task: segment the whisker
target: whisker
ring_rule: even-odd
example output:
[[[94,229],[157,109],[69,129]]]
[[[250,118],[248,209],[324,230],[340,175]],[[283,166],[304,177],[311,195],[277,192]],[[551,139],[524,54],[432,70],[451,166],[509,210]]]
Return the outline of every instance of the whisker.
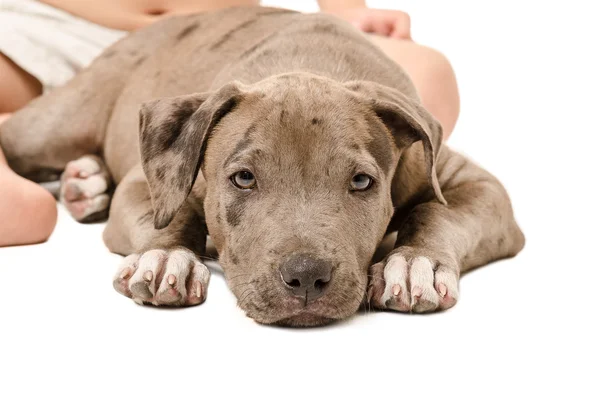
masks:
[[[255,283],[255,280],[251,280],[251,281],[243,283],[241,283],[233,285],[230,286],[231,289],[237,288],[241,286],[247,285]]]
[[[252,288],[248,288],[239,296],[241,296],[239,300],[238,301],[238,307],[243,308],[242,306],[246,299],[252,294],[253,290]],[[243,293],[243,297],[242,295]]]
[[[249,287],[240,293],[241,299],[240,297],[237,301],[237,305],[240,306],[240,302],[242,302],[242,300],[246,295],[248,293],[251,291],[251,287]]]
[[[236,278],[244,276],[250,276],[253,274],[251,273],[240,273],[242,274],[237,274],[231,277],[228,277],[228,281],[229,279],[230,281]]]
[[[356,294],[354,294],[350,297],[354,300],[352,301],[358,302],[359,307],[362,303],[361,294],[359,292]]]
[[[203,260],[218,261],[218,258],[216,257],[211,257],[194,253],[194,255],[198,258]]]

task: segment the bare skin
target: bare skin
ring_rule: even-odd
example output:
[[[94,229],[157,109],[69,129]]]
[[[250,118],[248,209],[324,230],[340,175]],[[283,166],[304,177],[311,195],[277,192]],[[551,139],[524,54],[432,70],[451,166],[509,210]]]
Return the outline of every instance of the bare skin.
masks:
[[[38,185],[14,173],[8,166],[5,158],[0,147],[0,184],[1,188],[0,201],[0,246],[30,244],[39,243],[47,240],[55,227],[57,215],[56,204],[52,195]],[[0,124],[8,118],[12,112],[27,104],[30,100],[41,94],[42,88],[37,80],[25,72],[0,53],[0,118]]]
[[[426,109],[439,121],[443,128],[444,140],[448,139],[454,128],[458,118],[460,103],[455,74],[447,58],[441,53],[431,48],[406,40],[396,40],[376,35],[370,35],[372,42],[380,47],[384,52],[405,69],[413,81]]]
[[[414,83],[425,106],[440,122],[443,128],[444,140],[450,136],[458,117],[459,101],[457,85],[451,65],[442,54],[432,49],[413,42],[410,35],[410,17],[401,11],[367,9],[364,0],[319,0],[321,11],[334,14],[352,23],[358,28],[368,33],[374,43],[406,70]],[[0,187],[9,194],[0,194],[0,219],[4,220],[0,229],[0,246],[37,243],[46,240],[54,228],[56,221],[56,205],[53,197],[37,185],[13,173],[6,164],[0,147]],[[108,0],[100,2],[96,0],[42,0],[42,2],[98,24],[114,29],[131,31],[141,28],[167,16],[205,11],[218,8],[245,5],[257,5],[260,1],[248,0],[205,1],[189,0]],[[42,93],[42,86],[36,79],[0,53],[0,123],[17,110]]]
[[[56,224],[57,214],[56,204],[53,196],[48,192],[35,183],[19,176],[9,168],[3,154],[0,149],[0,184],[3,188],[0,197],[0,219],[4,220],[0,224],[0,246],[33,244],[46,241],[51,234]],[[0,124],[7,118],[0,115]]]
[[[199,12],[235,6],[259,5],[260,1],[246,0],[206,0],[202,1],[194,0],[105,0],[101,1],[95,0],[40,0],[45,3],[90,21],[113,29],[131,31],[144,27],[166,16]]]

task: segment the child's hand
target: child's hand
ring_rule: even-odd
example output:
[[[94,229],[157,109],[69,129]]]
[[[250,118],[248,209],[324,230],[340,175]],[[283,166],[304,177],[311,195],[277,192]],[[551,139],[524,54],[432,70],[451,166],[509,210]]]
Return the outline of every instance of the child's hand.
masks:
[[[404,12],[396,10],[370,9],[366,8],[354,8],[348,9],[333,10],[329,12],[350,22],[359,29],[365,32],[393,38],[410,40],[410,18],[408,14]]]

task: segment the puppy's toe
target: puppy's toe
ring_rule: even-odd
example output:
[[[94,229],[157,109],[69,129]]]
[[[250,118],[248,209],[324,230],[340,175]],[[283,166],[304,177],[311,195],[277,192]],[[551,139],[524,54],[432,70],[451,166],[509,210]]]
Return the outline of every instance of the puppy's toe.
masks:
[[[434,280],[434,274],[433,270],[434,264],[427,258],[420,256],[413,259],[410,271],[411,299],[411,311],[418,313],[421,313],[433,311],[438,307],[439,297],[433,286]]]
[[[173,306],[190,305],[196,305],[202,303],[205,298],[205,294],[210,274],[205,265],[201,263],[191,251],[181,249],[170,252],[154,304],[159,305],[169,305]]]
[[[439,309],[445,310],[454,306],[457,302],[459,297],[458,278],[458,274],[447,267],[439,266],[435,272],[435,289],[439,296]]]
[[[69,202],[64,202],[64,205],[73,217],[80,222],[91,222],[105,219],[100,216],[109,209],[110,201],[110,196],[107,194],[102,194],[97,196]]]
[[[164,263],[167,259],[167,255],[166,251],[160,250],[151,250],[142,254],[138,261],[138,266],[135,272],[129,281],[128,285],[132,298],[136,303],[153,302],[155,295],[163,273]]]
[[[410,301],[408,279],[408,263],[405,257],[401,255],[396,255],[391,257],[390,257],[384,270],[384,279],[386,284],[384,292],[380,299],[380,303],[385,307],[395,311],[408,312],[410,309]]]
[[[102,171],[103,166],[100,159],[96,156],[91,155],[87,155],[75,160],[67,163],[63,176],[69,178],[86,178],[91,175],[99,173]]]
[[[97,196],[107,191],[108,189],[108,182],[104,176],[100,175],[93,175],[87,178],[70,178],[66,180],[63,197],[65,201],[69,202]]]
[[[155,305],[181,305],[186,295],[186,282],[190,269],[190,263],[194,255],[182,250],[178,250],[171,253],[167,259],[162,279],[160,283],[155,301]]]
[[[188,281],[187,286],[187,290],[186,305],[197,305],[202,303],[205,301],[210,275],[208,268],[204,264],[197,260],[195,260],[193,264],[191,276]]]
[[[129,288],[129,280],[137,270],[138,266],[139,254],[133,254],[126,257],[121,264],[118,269],[113,279],[113,288],[121,294],[130,298],[133,297]]]

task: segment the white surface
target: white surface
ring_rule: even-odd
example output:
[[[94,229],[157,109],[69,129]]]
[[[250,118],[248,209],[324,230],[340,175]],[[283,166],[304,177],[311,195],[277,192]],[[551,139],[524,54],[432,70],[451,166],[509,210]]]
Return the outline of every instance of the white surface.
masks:
[[[587,2],[501,2],[414,1],[393,2],[411,14],[415,39],[444,51],[454,64],[462,94],[462,114],[450,144],[484,165],[504,182],[512,196],[517,217],[528,239],[526,249],[515,259],[499,262],[466,275],[461,282],[461,299],[455,308],[443,314],[422,316],[387,313],[360,314],[346,322],[320,329],[294,330],[260,326],[245,318],[218,272],[213,272],[206,304],[181,311],[141,307],[112,291],[111,278],[120,258],[107,252],[101,241],[102,226],[81,226],[61,212],[58,228],[49,243],[38,246],[0,249],[0,396],[162,395],[332,395],[405,396],[418,395],[557,395],[598,396],[599,319],[598,294],[600,260],[598,256],[598,142],[599,80],[597,11]]]

